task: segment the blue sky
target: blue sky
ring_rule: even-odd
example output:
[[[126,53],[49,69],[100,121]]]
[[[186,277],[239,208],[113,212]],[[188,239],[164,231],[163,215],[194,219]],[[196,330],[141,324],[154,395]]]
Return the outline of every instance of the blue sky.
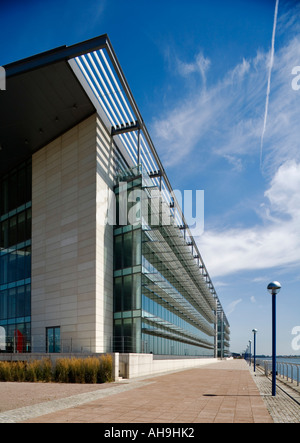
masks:
[[[174,189],[203,189],[205,194],[205,229],[203,234],[195,237],[231,326],[231,350],[236,353],[245,349],[253,328],[258,328],[257,353],[271,354],[271,298],[265,288],[271,280],[279,280],[283,288],[277,298],[277,353],[300,355],[300,350],[292,349],[292,329],[300,325],[300,108],[300,90],[292,89],[292,69],[300,64],[300,6],[297,1],[279,0],[275,32],[273,36],[275,0],[184,0],[69,0],[61,1],[51,0],[6,1],[0,0],[0,66],[62,45],[70,45],[103,34],[108,34],[140,110]],[[272,64],[272,42],[275,55]]]

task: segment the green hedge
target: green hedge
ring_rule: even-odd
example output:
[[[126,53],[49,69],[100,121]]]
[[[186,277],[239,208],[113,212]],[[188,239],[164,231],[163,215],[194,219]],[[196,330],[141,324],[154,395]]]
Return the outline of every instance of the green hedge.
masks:
[[[70,383],[102,383],[111,382],[113,379],[112,375],[113,371],[112,358],[110,355],[104,355],[100,357],[76,358],[67,358],[57,359],[55,364],[52,366],[50,359],[36,360],[29,362],[0,362],[0,381],[13,382],[47,382]]]

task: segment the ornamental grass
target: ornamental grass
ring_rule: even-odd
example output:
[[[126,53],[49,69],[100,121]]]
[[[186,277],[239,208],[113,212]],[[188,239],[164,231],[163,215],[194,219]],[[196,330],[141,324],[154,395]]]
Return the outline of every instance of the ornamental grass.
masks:
[[[109,355],[103,355],[99,357],[75,358],[61,358],[56,360],[55,364],[52,364],[50,359],[35,360],[28,362],[16,362],[0,361],[0,381],[5,382],[46,382],[69,383],[84,383],[91,384],[113,382],[112,374],[113,370],[112,357]]]

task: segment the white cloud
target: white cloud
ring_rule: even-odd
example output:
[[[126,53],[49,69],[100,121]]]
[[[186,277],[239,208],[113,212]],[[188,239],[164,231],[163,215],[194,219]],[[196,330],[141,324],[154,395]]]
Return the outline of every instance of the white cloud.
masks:
[[[297,64],[300,59],[300,35],[293,39],[275,55],[272,77],[272,90],[270,96],[268,120],[264,137],[264,169],[268,176],[272,175],[284,161],[292,159],[300,161],[300,138],[299,119],[300,91],[293,90],[292,85],[293,76],[291,73],[293,67]]]
[[[268,201],[265,206],[266,216],[262,225],[257,225],[250,228],[234,228],[221,231],[205,231],[199,242],[203,257],[212,276],[222,276],[245,270],[266,269],[273,267],[284,267],[300,264],[300,198],[299,194],[300,184],[300,163],[293,161],[284,164],[279,168],[271,183],[270,188],[264,193]]]
[[[235,300],[232,302],[227,306],[226,313],[228,316],[233,313],[238,304],[242,302],[242,299],[240,298],[236,300]]]
[[[300,164],[297,164],[295,160],[287,161],[287,162],[280,167],[271,183],[271,187],[265,192],[265,196],[269,199],[272,209],[272,211],[284,214],[288,214],[292,219],[299,220],[300,216]]]

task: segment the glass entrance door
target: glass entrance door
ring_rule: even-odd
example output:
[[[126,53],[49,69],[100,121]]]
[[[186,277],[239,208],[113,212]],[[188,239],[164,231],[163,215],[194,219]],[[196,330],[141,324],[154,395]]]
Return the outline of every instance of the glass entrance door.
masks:
[[[46,352],[49,353],[59,353],[60,351],[60,327],[48,327],[50,328],[46,328]]]

